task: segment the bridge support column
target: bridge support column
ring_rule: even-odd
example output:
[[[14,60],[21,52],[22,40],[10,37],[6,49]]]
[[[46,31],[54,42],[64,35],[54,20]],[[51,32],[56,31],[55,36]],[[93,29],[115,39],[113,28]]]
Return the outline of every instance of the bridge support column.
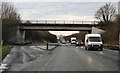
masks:
[[[17,37],[16,42],[16,43],[20,43],[21,44],[25,43],[25,31],[23,31],[19,30],[19,25],[17,28],[16,39]]]

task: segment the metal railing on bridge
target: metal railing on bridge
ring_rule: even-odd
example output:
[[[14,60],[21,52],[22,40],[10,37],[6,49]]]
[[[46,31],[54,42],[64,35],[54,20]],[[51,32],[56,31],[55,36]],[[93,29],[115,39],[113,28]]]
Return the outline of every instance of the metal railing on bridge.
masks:
[[[99,21],[82,21],[68,20],[22,20],[22,23],[26,23],[35,24],[84,24],[97,25]]]

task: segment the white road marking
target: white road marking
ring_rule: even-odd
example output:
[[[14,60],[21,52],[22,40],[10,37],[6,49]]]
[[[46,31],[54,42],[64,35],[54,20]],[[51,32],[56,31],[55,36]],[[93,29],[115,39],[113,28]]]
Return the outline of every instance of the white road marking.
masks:
[[[41,69],[43,71],[45,71],[45,69],[50,62],[52,61],[55,56],[55,53],[48,61]]]

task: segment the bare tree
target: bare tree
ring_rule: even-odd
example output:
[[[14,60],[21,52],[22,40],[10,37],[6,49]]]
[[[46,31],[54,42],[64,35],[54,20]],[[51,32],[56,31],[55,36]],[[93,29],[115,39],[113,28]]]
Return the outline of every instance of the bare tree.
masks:
[[[5,43],[6,42],[13,36],[11,35],[15,35],[11,32],[13,32],[13,28],[17,26],[18,26],[21,21],[20,19],[20,15],[18,14],[16,9],[15,9],[13,5],[6,2],[2,2],[2,7],[1,5],[2,10],[1,8],[2,12],[1,14],[2,24],[2,39]],[[14,31],[15,31],[15,30],[14,29]]]
[[[99,21],[107,22],[112,21],[116,16],[116,10],[114,6],[110,3],[108,3],[98,9],[95,15],[95,18],[101,20]]]
[[[18,14],[16,10],[13,6],[8,4],[9,3],[3,2],[2,5],[2,16],[1,14],[2,19],[7,18],[14,18],[19,20],[20,19],[20,15]]]

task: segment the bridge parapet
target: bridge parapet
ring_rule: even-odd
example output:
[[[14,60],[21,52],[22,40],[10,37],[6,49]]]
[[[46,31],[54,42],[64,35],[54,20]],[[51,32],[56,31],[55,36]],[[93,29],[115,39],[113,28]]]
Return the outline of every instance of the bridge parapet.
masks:
[[[99,21],[82,21],[68,20],[22,20],[23,25],[25,23],[38,24],[86,24],[93,25],[97,25]]]

